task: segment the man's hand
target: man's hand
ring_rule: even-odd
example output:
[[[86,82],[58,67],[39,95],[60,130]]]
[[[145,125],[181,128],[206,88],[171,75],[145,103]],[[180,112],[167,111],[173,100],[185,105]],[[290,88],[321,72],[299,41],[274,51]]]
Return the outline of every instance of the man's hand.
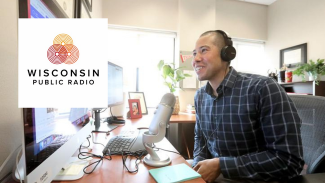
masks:
[[[221,172],[219,158],[213,158],[215,159],[211,159],[200,161],[193,169],[199,173],[206,182],[214,182],[216,178],[220,175]]]

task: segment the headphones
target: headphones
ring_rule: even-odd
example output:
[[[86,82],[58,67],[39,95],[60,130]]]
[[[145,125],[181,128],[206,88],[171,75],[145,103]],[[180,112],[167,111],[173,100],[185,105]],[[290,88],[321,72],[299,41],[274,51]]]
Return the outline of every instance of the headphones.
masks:
[[[216,30],[214,31],[220,34],[224,37],[225,46],[221,49],[221,56],[222,60],[227,61],[225,62],[230,62],[232,60],[236,57],[236,51],[234,47],[232,46],[233,44],[231,39],[232,38],[228,36],[227,33],[221,30]]]

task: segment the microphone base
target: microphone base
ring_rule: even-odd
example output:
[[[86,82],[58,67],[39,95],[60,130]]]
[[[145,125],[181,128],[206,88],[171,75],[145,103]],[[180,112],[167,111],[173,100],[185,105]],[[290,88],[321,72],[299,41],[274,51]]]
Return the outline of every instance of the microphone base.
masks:
[[[159,158],[159,160],[153,160],[151,156],[150,155],[149,153],[146,157],[145,155],[145,157],[143,161],[144,161],[144,163],[150,166],[155,167],[160,167],[169,165],[171,162],[171,160],[168,155],[165,154],[160,152],[156,152]]]

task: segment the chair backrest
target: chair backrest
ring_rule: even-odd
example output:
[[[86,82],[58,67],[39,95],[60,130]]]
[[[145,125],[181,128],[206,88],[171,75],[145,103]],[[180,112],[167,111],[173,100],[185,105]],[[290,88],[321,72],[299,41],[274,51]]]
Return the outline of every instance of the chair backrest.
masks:
[[[304,159],[307,166],[308,164],[307,170],[307,174],[325,172],[325,97],[306,95],[289,95],[296,107],[299,115],[302,120],[301,131],[302,142],[304,154]]]

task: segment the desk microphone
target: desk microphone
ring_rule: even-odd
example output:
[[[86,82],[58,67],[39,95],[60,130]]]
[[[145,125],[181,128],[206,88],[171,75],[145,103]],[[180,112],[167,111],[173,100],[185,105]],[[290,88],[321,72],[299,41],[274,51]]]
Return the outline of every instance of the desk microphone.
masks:
[[[166,93],[162,98],[155,112],[154,111],[154,116],[149,127],[149,131],[143,133],[143,143],[148,153],[148,154],[144,159],[144,163],[145,163],[151,166],[158,167],[169,165],[171,161],[169,157],[166,155],[159,152],[154,151],[153,148],[153,143],[161,142],[160,141],[164,138],[166,133],[166,129],[170,120],[174,107],[176,100],[174,95],[170,93]]]

